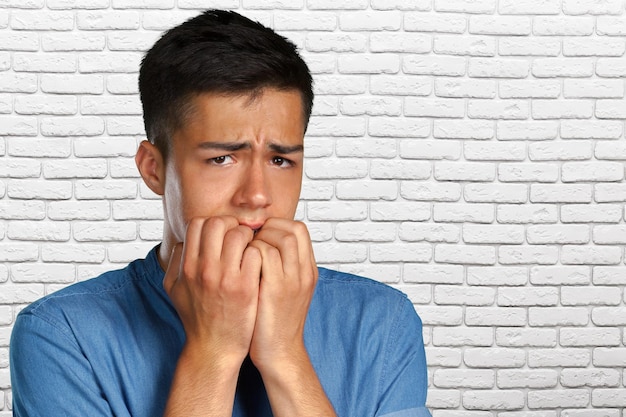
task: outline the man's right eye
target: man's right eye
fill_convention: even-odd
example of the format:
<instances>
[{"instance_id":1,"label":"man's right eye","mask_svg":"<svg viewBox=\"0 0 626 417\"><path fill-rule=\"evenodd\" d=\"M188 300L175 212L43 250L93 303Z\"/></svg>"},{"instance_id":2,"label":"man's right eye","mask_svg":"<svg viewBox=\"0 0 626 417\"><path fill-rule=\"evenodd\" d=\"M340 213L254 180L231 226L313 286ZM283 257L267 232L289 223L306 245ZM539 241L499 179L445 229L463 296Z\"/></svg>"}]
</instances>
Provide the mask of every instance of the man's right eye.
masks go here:
<instances>
[{"instance_id":1,"label":"man's right eye","mask_svg":"<svg viewBox=\"0 0 626 417\"><path fill-rule=\"evenodd\" d=\"M209 159L208 161L210 164L219 165L223 165L228 163L231 162L232 158L228 155L224 155L222 156L221 156Z\"/></svg>"}]
</instances>

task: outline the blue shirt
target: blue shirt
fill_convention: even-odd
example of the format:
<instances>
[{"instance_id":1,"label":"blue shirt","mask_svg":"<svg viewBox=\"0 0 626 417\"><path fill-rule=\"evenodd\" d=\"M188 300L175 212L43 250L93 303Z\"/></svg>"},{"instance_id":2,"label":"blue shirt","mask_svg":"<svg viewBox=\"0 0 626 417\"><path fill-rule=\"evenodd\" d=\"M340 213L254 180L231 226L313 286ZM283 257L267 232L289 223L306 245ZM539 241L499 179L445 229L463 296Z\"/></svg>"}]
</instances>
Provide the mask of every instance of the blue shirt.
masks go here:
<instances>
[{"instance_id":1,"label":"blue shirt","mask_svg":"<svg viewBox=\"0 0 626 417\"><path fill-rule=\"evenodd\" d=\"M122 270L108 272L95 279L79 283L45 297L25 308L18 316L12 335L10 354L14 417L61 416L91 417L110 416L162 416L177 361L185 340L182 324L162 285L164 276L154 248L144 260L136 260ZM339 417L418 417L431 416L425 407L427 377L421 323L411 303L404 294L381 283L360 277L320 268L319 278L307 318L304 337L306 347L321 384ZM271 416L271 409L258 372L248 359L242 366L232 416Z\"/></svg>"}]
</instances>

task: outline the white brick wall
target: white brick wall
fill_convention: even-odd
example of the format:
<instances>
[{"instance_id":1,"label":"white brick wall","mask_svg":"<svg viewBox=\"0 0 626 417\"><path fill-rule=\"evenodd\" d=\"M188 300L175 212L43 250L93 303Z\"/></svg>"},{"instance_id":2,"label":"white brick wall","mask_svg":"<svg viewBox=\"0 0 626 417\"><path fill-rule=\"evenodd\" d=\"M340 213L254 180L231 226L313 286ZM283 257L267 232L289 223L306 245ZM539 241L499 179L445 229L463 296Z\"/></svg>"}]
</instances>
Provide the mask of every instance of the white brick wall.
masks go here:
<instances>
[{"instance_id":1,"label":"white brick wall","mask_svg":"<svg viewBox=\"0 0 626 417\"><path fill-rule=\"evenodd\" d=\"M429 405L435 417L626 417L626 220L626 137L626 1L614 0L6 0L0 2L0 357L0 417L11 415L8 347L12 324L19 308L41 296L144 255L161 238L161 203L141 184L133 164L134 150L144 134L135 78L141 57L162 31L210 6L235 9L275 28L298 44L315 74L317 98L306 143L308 160L299 217L309 224L319 263L372 277L408 292L423 320L430 377Z\"/></svg>"}]
</instances>

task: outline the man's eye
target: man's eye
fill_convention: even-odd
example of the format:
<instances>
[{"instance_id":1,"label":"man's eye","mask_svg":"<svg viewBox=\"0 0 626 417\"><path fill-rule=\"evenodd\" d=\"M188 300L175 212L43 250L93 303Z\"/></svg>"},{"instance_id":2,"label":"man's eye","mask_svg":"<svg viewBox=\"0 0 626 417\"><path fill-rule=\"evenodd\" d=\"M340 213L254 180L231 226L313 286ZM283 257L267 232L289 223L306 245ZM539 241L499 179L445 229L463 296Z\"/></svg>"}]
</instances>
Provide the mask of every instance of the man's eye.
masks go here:
<instances>
[{"instance_id":1,"label":"man's eye","mask_svg":"<svg viewBox=\"0 0 626 417\"><path fill-rule=\"evenodd\" d=\"M281 157L273 157L272 159L272 163L280 167L286 167L293 166L293 162L285 158Z\"/></svg>"},{"instance_id":2,"label":"man's eye","mask_svg":"<svg viewBox=\"0 0 626 417\"><path fill-rule=\"evenodd\" d=\"M231 157L227 155L223 155L225 156L221 156L209 159L208 162L215 165L223 165L230 162L231 161Z\"/></svg>"}]
</instances>

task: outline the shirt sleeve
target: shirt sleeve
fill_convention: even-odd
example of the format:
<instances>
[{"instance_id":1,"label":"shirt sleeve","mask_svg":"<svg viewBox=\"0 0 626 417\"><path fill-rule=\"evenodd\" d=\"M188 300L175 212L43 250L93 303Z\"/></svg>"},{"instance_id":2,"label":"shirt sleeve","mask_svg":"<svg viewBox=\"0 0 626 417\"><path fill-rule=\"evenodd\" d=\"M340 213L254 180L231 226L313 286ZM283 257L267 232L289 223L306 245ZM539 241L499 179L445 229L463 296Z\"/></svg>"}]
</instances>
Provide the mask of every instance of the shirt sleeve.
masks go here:
<instances>
[{"instance_id":1,"label":"shirt sleeve","mask_svg":"<svg viewBox=\"0 0 626 417\"><path fill-rule=\"evenodd\" d=\"M385 353L383 372L381 378L381 400L376 417L432 417L425 405L427 396L428 378L422 332L422 323L409 299L405 298L397 310L399 310L390 332Z\"/></svg>"},{"instance_id":2,"label":"shirt sleeve","mask_svg":"<svg viewBox=\"0 0 626 417\"><path fill-rule=\"evenodd\" d=\"M46 417L52 415L61 415L69 417L108 417L114 415L103 395L87 358L81 353L81 349L69 330L52 321L22 311L17 319L11 336L10 355L10 364L14 417Z\"/></svg>"}]
</instances>

